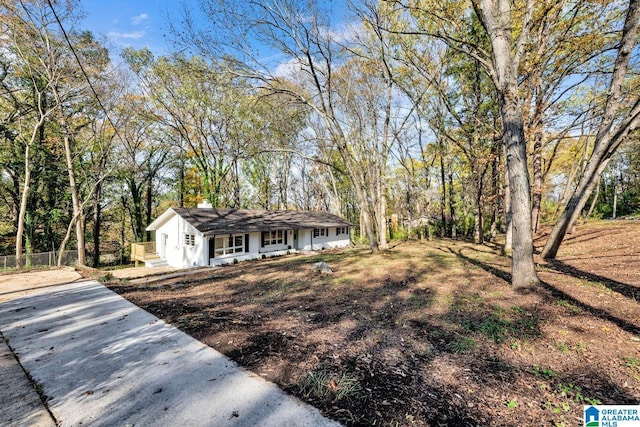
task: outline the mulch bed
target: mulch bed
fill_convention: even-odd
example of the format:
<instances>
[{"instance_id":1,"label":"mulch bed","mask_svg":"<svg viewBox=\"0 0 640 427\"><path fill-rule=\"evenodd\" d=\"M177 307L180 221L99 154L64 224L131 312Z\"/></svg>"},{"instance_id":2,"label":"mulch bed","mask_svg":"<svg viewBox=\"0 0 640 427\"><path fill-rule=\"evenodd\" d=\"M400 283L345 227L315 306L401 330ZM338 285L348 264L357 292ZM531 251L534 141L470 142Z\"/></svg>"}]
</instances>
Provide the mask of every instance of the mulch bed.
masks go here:
<instances>
[{"instance_id":1,"label":"mulch bed","mask_svg":"<svg viewBox=\"0 0 640 427\"><path fill-rule=\"evenodd\" d=\"M509 260L499 255L499 247L448 240L399 243L382 255L370 255L363 247L250 262L197 272L192 275L135 285L124 280L108 283L114 291L318 408L329 417L350 425L474 426L581 425L583 404L639 404L640 396L640 223L620 221L585 225L567 239L556 262L538 265L543 285L533 291L519 292L508 286ZM334 274L317 273L312 265L320 260L329 264ZM542 234L535 244L545 242Z\"/></svg>"}]
</instances>

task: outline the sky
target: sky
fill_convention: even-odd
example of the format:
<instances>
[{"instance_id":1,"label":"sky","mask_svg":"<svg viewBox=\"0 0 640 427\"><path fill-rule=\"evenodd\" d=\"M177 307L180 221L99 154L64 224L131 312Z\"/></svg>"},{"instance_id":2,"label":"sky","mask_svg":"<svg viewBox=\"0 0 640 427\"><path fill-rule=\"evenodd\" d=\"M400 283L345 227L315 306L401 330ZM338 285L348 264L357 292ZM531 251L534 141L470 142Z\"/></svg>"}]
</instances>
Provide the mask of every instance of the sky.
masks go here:
<instances>
[{"instance_id":1,"label":"sky","mask_svg":"<svg viewBox=\"0 0 640 427\"><path fill-rule=\"evenodd\" d=\"M171 44L165 36L169 34L168 16L178 17L181 13L182 0L81 0L80 5L85 14L85 19L81 22L80 27L93 32L98 38L105 37L110 50L120 50L126 47L133 47L138 49L146 46L156 54L168 54L171 50Z\"/></svg>"},{"instance_id":2,"label":"sky","mask_svg":"<svg viewBox=\"0 0 640 427\"><path fill-rule=\"evenodd\" d=\"M109 49L115 53L126 47L140 48L147 47L156 55L168 54L173 50L170 40L168 18L176 20L183 14L183 5L193 5L193 10L197 10L197 0L80 0L80 6L85 14L85 19L79 24L81 29L90 31L98 38L105 37ZM336 11L336 16L343 16L346 12L346 0L320 0L326 7Z\"/></svg>"}]
</instances>

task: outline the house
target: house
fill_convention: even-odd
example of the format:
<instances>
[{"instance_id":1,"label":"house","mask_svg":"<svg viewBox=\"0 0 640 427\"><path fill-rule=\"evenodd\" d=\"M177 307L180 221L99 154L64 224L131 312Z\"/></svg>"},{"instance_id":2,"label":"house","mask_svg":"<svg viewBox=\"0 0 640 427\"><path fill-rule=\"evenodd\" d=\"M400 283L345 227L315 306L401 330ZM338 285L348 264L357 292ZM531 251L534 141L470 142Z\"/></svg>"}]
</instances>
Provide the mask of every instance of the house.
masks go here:
<instances>
[{"instance_id":1,"label":"house","mask_svg":"<svg viewBox=\"0 0 640 427\"><path fill-rule=\"evenodd\" d=\"M338 216L325 212L311 211L261 210L233 209L216 209L200 204L198 208L169 208L147 227L147 231L155 231L155 246L152 250L159 258L155 264L166 262L170 267L185 268L193 266L218 265L285 254L289 252L318 250L328 248L345 247L351 245L350 228L352 224ZM149 266L153 266L154 262L145 262Z\"/></svg>"}]
</instances>

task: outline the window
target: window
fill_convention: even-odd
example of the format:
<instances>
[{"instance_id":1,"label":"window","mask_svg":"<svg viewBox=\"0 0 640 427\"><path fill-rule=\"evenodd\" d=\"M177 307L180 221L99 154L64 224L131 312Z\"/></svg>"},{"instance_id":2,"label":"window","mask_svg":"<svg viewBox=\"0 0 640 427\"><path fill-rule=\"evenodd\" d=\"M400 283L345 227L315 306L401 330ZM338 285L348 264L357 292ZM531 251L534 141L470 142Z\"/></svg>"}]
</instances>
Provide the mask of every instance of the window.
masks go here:
<instances>
[{"instance_id":1,"label":"window","mask_svg":"<svg viewBox=\"0 0 640 427\"><path fill-rule=\"evenodd\" d=\"M244 253L244 239L243 235L229 235L227 236L216 236L214 243L214 257L217 257L237 253Z\"/></svg>"},{"instance_id":2,"label":"window","mask_svg":"<svg viewBox=\"0 0 640 427\"><path fill-rule=\"evenodd\" d=\"M270 245L283 244L284 240L284 235L283 230L272 231L262 232L262 247Z\"/></svg>"},{"instance_id":3,"label":"window","mask_svg":"<svg viewBox=\"0 0 640 427\"><path fill-rule=\"evenodd\" d=\"M184 236L184 245L187 246L194 246L195 244L195 235L193 234L189 234L185 233Z\"/></svg>"},{"instance_id":4,"label":"window","mask_svg":"<svg viewBox=\"0 0 640 427\"><path fill-rule=\"evenodd\" d=\"M349 228L347 227L337 227L336 230L336 236L343 234L349 235Z\"/></svg>"},{"instance_id":5,"label":"window","mask_svg":"<svg viewBox=\"0 0 640 427\"><path fill-rule=\"evenodd\" d=\"M318 237L329 236L328 228L323 228L317 229L317 228L313 230L313 237Z\"/></svg>"}]
</instances>

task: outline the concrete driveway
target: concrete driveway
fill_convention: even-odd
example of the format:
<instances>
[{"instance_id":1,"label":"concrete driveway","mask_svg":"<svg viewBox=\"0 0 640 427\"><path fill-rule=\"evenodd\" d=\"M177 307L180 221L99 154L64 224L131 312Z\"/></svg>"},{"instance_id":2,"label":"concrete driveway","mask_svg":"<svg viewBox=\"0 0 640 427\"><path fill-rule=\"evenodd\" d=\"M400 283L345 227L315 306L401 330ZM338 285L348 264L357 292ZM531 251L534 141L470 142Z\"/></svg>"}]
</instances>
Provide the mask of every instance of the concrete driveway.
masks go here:
<instances>
[{"instance_id":1,"label":"concrete driveway","mask_svg":"<svg viewBox=\"0 0 640 427\"><path fill-rule=\"evenodd\" d=\"M47 399L47 405L56 421L63 426L91 425L96 426L176 426L339 426L336 422L324 418L318 410L286 394L274 385L241 368L221 354L139 308L95 281L78 281L71 283L42 287L27 294L13 293L14 297L0 303L0 330L35 385ZM0 414L4 413L7 405L14 407L20 403L0 390ZM20 425L19 418L5 419L0 415L0 424Z\"/></svg>"}]
</instances>

